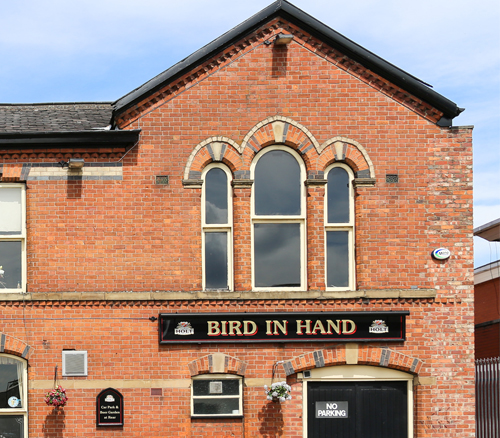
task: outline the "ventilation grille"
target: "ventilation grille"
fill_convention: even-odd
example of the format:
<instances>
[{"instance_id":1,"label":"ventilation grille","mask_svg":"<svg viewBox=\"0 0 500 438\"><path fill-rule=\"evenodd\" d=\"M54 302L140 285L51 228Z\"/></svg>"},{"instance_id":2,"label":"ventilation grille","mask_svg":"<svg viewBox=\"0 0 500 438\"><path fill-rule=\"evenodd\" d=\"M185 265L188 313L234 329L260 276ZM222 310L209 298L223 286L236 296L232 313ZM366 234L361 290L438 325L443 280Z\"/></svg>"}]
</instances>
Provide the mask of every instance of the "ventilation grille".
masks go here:
<instances>
[{"instance_id":1,"label":"ventilation grille","mask_svg":"<svg viewBox=\"0 0 500 438\"><path fill-rule=\"evenodd\" d=\"M399 181L398 175L396 174L386 174L386 183L398 183Z\"/></svg>"},{"instance_id":2,"label":"ventilation grille","mask_svg":"<svg viewBox=\"0 0 500 438\"><path fill-rule=\"evenodd\" d=\"M63 351L63 368L62 372L63 376L87 376L87 351Z\"/></svg>"},{"instance_id":3,"label":"ventilation grille","mask_svg":"<svg viewBox=\"0 0 500 438\"><path fill-rule=\"evenodd\" d=\"M155 183L158 185L168 185L169 183L169 176L167 175L159 175L161 176L156 176Z\"/></svg>"}]
</instances>

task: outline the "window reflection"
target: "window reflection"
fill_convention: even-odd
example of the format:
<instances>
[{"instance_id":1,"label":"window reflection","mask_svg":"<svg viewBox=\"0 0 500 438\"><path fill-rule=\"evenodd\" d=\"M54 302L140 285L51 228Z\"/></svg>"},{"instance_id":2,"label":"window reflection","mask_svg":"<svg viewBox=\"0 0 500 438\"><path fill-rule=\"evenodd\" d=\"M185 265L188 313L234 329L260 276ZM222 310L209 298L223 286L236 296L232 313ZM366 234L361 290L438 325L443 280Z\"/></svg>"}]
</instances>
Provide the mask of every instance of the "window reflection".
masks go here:
<instances>
[{"instance_id":1,"label":"window reflection","mask_svg":"<svg viewBox=\"0 0 500 438\"><path fill-rule=\"evenodd\" d=\"M254 252L255 280L256 287L299 287L301 283L301 266L300 259L301 255L300 234L300 223L256 223L254 226L254 234L255 248Z\"/></svg>"},{"instance_id":2,"label":"window reflection","mask_svg":"<svg viewBox=\"0 0 500 438\"><path fill-rule=\"evenodd\" d=\"M205 235L205 287L209 289L228 289L228 273L227 232L207 232Z\"/></svg>"},{"instance_id":3,"label":"window reflection","mask_svg":"<svg viewBox=\"0 0 500 438\"><path fill-rule=\"evenodd\" d=\"M228 206L227 183L227 175L221 168L213 168L207 172L205 179L205 220L206 224L228 224Z\"/></svg>"},{"instance_id":4,"label":"window reflection","mask_svg":"<svg viewBox=\"0 0 500 438\"><path fill-rule=\"evenodd\" d=\"M349 223L349 176L345 169L338 167L334 167L329 171L328 176L328 223Z\"/></svg>"},{"instance_id":5,"label":"window reflection","mask_svg":"<svg viewBox=\"0 0 500 438\"><path fill-rule=\"evenodd\" d=\"M330 231L326 233L327 235L327 287L347 287L349 284L349 258L348 235L348 231Z\"/></svg>"},{"instance_id":6,"label":"window reflection","mask_svg":"<svg viewBox=\"0 0 500 438\"><path fill-rule=\"evenodd\" d=\"M282 150L273 150L264 154L258 161L255 168L254 183L255 209L255 214L260 215L301 215L301 189L300 168L295 158L289 153Z\"/></svg>"},{"instance_id":7,"label":"window reflection","mask_svg":"<svg viewBox=\"0 0 500 438\"><path fill-rule=\"evenodd\" d=\"M22 274L22 241L0 241L0 289L12 289L21 288Z\"/></svg>"}]
</instances>

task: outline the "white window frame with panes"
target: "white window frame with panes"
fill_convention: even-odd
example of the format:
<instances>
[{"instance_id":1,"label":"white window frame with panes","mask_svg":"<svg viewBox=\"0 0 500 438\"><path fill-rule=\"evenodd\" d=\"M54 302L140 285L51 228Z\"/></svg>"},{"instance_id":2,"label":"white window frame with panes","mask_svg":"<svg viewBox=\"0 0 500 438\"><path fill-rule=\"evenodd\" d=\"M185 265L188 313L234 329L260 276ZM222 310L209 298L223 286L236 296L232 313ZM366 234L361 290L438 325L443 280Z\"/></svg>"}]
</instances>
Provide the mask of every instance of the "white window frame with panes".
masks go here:
<instances>
[{"instance_id":1,"label":"white window frame with panes","mask_svg":"<svg viewBox=\"0 0 500 438\"><path fill-rule=\"evenodd\" d=\"M26 189L24 184L0 183L0 267L0 293L7 292L26 292L27 273L26 266ZM11 274L14 270L15 274Z\"/></svg>"},{"instance_id":2,"label":"white window frame with panes","mask_svg":"<svg viewBox=\"0 0 500 438\"><path fill-rule=\"evenodd\" d=\"M251 165L251 178L254 182L252 186L251 217L252 226L251 230L252 248L252 287L254 291L305 291L307 288L307 270L306 225L306 188L305 184L306 176L306 170L304 162L298 153L294 149L279 145L273 145L263 149L256 154ZM257 274L258 264L256 250L256 227L260 224L299 224L299 243L300 247L298 251L300 271L298 286L284 286L258 285L263 282L256 278ZM259 183L256 171L259 161L269 153L275 151L283 151L291 155L296 161L299 168L299 172L297 184L299 185L300 209L299 214L259 214L256 211L256 188ZM275 187L266 187L266 189L272 190Z\"/></svg>"},{"instance_id":3,"label":"white window frame with panes","mask_svg":"<svg viewBox=\"0 0 500 438\"><path fill-rule=\"evenodd\" d=\"M3 366L16 366L18 392L14 390L15 385L10 387L14 395L6 397L7 405L0 407L0 436L3 436L1 432L6 432L5 425L1 426L6 417L12 419L7 423L17 429L16 421L19 424L18 437L23 438L28 438L28 402L27 379L27 361L23 359L10 355L4 354L0 354L0 375L5 375L2 371ZM8 388L4 388L6 382L2 382L1 376L0 377L0 383L2 387L0 391L8 390ZM16 419L22 418L22 426Z\"/></svg>"},{"instance_id":4,"label":"white window frame with panes","mask_svg":"<svg viewBox=\"0 0 500 438\"><path fill-rule=\"evenodd\" d=\"M232 175L228 167L220 163L211 163L203 169L202 176L203 183L202 190L202 209L201 213L202 219L202 284L203 290L216 290L233 291L233 204L232 200L233 198L231 182L232 182ZM207 246L207 236L211 233L227 233L226 261L227 277L227 287L210 287L208 278L210 266L210 262L207 256L208 247ZM214 169L220 169L226 174L226 190L218 194L219 201L224 198L227 204L227 220L214 221L221 223L216 223L212 220L207 220L207 191L208 187L207 174Z\"/></svg>"},{"instance_id":5,"label":"white window frame with panes","mask_svg":"<svg viewBox=\"0 0 500 438\"><path fill-rule=\"evenodd\" d=\"M206 374L193 377L191 387L191 417L241 417L243 414L243 378L239 376L228 374ZM214 407L221 406L221 412L211 414L207 413L195 413L197 403L211 403ZM237 381L238 389L238 394L224 394L224 382L230 381ZM205 395L197 395L194 387L198 382L207 381L209 389ZM237 401L238 409L223 411L224 405L221 403L229 399Z\"/></svg>"},{"instance_id":6,"label":"white window frame with panes","mask_svg":"<svg viewBox=\"0 0 500 438\"><path fill-rule=\"evenodd\" d=\"M325 169L325 178L328 182L325 188L325 213L324 217L325 225L325 279L326 289L331 291L344 290L355 290L356 279L355 272L355 238L354 230L355 220L354 197L354 189L353 185L354 175L352 169L348 166L342 163L336 163ZM331 186L334 182L333 178L328 179L334 169L343 169L346 173L346 188L339 194L339 187ZM330 195L329 190L340 195L342 200L339 204L339 208L344 212L343 217L338 220L329 218L329 209L334 209L335 205L328 200L336 197ZM335 250L329 239L329 233L346 233L346 238L342 245L338 244L339 249ZM339 263L342 267L340 270L348 270L347 275L342 275L342 279L337 286L332 272L338 272L338 267Z\"/></svg>"}]
</instances>

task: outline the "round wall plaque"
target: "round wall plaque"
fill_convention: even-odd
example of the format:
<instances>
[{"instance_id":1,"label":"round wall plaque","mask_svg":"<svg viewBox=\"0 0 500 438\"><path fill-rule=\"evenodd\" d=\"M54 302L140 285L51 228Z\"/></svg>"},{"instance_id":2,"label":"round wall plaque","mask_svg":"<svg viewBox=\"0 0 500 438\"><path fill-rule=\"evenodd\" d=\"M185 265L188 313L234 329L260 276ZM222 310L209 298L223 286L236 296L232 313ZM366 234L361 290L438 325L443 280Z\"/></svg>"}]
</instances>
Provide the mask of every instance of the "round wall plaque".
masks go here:
<instances>
[{"instance_id":1,"label":"round wall plaque","mask_svg":"<svg viewBox=\"0 0 500 438\"><path fill-rule=\"evenodd\" d=\"M438 260L444 260L448 259L451 255L451 251L445 248L438 248L433 251L432 254L433 257Z\"/></svg>"}]
</instances>

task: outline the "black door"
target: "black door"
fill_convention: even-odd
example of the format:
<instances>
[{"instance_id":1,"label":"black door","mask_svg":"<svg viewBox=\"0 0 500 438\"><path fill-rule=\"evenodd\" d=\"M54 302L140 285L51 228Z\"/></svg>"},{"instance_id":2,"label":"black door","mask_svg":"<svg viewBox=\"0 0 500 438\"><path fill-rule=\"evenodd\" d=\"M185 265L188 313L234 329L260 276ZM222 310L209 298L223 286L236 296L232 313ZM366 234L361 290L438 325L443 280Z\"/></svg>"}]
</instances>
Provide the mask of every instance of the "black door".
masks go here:
<instances>
[{"instance_id":1,"label":"black door","mask_svg":"<svg viewBox=\"0 0 500 438\"><path fill-rule=\"evenodd\" d=\"M408 438L407 397L407 381L402 381L375 382L308 382L308 438Z\"/></svg>"}]
</instances>

